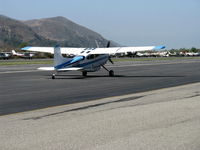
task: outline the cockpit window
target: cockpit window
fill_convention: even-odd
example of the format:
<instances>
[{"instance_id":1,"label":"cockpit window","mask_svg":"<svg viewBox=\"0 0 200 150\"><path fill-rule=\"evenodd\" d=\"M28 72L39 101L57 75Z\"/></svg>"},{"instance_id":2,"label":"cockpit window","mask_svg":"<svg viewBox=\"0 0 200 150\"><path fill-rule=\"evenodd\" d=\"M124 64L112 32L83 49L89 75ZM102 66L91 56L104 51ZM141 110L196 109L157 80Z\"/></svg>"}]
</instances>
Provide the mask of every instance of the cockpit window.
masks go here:
<instances>
[{"instance_id":1,"label":"cockpit window","mask_svg":"<svg viewBox=\"0 0 200 150\"><path fill-rule=\"evenodd\" d=\"M87 53L91 52L89 51L85 52Z\"/></svg>"},{"instance_id":2,"label":"cockpit window","mask_svg":"<svg viewBox=\"0 0 200 150\"><path fill-rule=\"evenodd\" d=\"M84 53L84 51L81 51L81 53Z\"/></svg>"}]
</instances>

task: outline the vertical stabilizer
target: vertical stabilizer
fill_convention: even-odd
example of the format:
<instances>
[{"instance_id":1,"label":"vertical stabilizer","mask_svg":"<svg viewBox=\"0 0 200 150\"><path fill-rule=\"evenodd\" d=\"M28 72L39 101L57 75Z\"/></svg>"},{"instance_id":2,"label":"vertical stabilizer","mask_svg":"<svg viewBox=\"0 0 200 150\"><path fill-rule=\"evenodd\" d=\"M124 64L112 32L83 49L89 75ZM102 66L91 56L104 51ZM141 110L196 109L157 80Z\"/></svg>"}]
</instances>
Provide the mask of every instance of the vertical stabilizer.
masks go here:
<instances>
[{"instance_id":1,"label":"vertical stabilizer","mask_svg":"<svg viewBox=\"0 0 200 150\"><path fill-rule=\"evenodd\" d=\"M13 55L16 55L17 54L15 50L13 50L11 51Z\"/></svg>"},{"instance_id":2,"label":"vertical stabilizer","mask_svg":"<svg viewBox=\"0 0 200 150\"><path fill-rule=\"evenodd\" d=\"M54 67L55 67L67 61L67 59L62 56L60 46L58 45L57 44L54 48Z\"/></svg>"}]
</instances>

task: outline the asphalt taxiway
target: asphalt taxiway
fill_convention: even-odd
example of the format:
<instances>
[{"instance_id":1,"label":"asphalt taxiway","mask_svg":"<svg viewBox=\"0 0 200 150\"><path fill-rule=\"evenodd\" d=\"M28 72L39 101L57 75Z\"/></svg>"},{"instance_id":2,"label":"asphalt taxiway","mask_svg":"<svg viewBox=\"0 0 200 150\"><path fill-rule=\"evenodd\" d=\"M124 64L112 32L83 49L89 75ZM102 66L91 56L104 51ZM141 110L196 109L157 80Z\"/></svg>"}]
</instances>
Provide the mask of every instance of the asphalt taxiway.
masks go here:
<instances>
[{"instance_id":1,"label":"asphalt taxiway","mask_svg":"<svg viewBox=\"0 0 200 150\"><path fill-rule=\"evenodd\" d=\"M103 70L93 73L89 73L87 78L81 76L79 72L69 72L58 75L55 80L51 80L51 72L43 72L35 70L38 67L43 65L0 66L0 115L3 115L27 111L61 105L88 101L103 98L147 91L158 89L199 82L200 80L200 62L198 58L197 60L159 61L131 62L116 62L114 66L108 64L108 68L115 70L115 77L108 77L107 72Z\"/></svg>"},{"instance_id":2,"label":"asphalt taxiway","mask_svg":"<svg viewBox=\"0 0 200 150\"><path fill-rule=\"evenodd\" d=\"M200 144L200 88L200 83L196 83L186 85L158 90L120 96L110 97L93 101L65 105L8 115L0 116L0 149L5 150L27 149L32 150L36 150L40 149L45 150L53 150L57 149L62 150L130 150L184 150L199 150Z\"/></svg>"}]
</instances>

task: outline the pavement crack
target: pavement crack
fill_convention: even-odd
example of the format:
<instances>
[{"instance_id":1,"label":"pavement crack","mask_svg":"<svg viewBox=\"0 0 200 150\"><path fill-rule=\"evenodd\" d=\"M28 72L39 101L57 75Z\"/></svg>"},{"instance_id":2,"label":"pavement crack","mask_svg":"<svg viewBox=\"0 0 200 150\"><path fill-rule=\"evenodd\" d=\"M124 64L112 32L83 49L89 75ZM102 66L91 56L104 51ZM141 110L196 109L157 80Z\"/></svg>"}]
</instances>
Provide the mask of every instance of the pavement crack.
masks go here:
<instances>
[{"instance_id":1,"label":"pavement crack","mask_svg":"<svg viewBox=\"0 0 200 150\"><path fill-rule=\"evenodd\" d=\"M196 92L195 94L187 97L183 97L186 98L192 98L200 96L200 93L198 93Z\"/></svg>"},{"instance_id":2,"label":"pavement crack","mask_svg":"<svg viewBox=\"0 0 200 150\"><path fill-rule=\"evenodd\" d=\"M41 119L43 118L57 115L69 112L79 111L80 110L84 110L92 108L95 108L101 106L107 105L109 104L123 102L130 101L138 99L143 97L145 96L133 96L135 97L130 97L121 99L114 101L101 103L90 105L77 108L72 109L59 112L49 114L36 117L25 118L22 120L36 120Z\"/></svg>"}]
</instances>

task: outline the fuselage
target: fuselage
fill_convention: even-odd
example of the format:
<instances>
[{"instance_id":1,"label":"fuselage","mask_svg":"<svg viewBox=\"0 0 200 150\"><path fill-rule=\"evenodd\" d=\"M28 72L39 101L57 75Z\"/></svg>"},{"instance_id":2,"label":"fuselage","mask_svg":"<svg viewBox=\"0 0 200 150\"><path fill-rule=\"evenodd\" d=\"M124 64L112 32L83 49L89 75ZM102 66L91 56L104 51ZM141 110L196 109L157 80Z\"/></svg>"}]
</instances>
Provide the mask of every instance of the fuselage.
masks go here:
<instances>
[{"instance_id":1,"label":"fuselage","mask_svg":"<svg viewBox=\"0 0 200 150\"><path fill-rule=\"evenodd\" d=\"M97 55L98 54L94 55L96 54L91 54L87 55L85 58L84 56L84 60L77 62L78 63L71 66L75 67L79 67L83 68L84 71L91 72L98 71L101 67L102 65L106 64L107 61L109 57L110 56L105 54Z\"/></svg>"},{"instance_id":2,"label":"fuselage","mask_svg":"<svg viewBox=\"0 0 200 150\"><path fill-rule=\"evenodd\" d=\"M82 71L90 72L94 72L99 70L101 67L101 66L105 64L109 58L109 55L107 54L91 54L89 53L93 50L91 49L86 49L82 51L77 55L72 58L66 58L66 61L63 63L57 66L54 67L58 70L66 68L76 67L78 68L82 68Z\"/></svg>"},{"instance_id":3,"label":"fuselage","mask_svg":"<svg viewBox=\"0 0 200 150\"><path fill-rule=\"evenodd\" d=\"M79 55L84 56L84 59L76 64L74 64L78 67L81 67L85 70L83 71L91 72L98 71L101 67L102 65L106 64L107 60L109 59L109 55L107 54L90 54L90 52L91 52L96 48L88 48L84 49L83 51L81 51Z\"/></svg>"}]
</instances>

